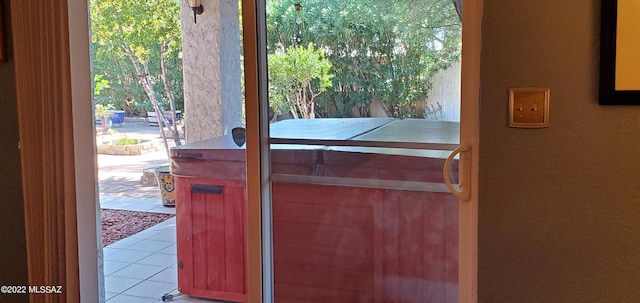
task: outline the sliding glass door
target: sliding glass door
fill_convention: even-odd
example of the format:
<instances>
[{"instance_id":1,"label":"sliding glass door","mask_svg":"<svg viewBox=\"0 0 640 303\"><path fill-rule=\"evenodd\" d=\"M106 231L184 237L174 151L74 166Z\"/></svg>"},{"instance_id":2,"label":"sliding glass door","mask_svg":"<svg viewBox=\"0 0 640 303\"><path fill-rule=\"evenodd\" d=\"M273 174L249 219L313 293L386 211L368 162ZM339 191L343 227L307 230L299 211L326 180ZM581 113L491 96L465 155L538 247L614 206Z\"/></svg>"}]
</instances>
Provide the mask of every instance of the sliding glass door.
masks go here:
<instances>
[{"instance_id":1,"label":"sliding glass door","mask_svg":"<svg viewBox=\"0 0 640 303\"><path fill-rule=\"evenodd\" d=\"M450 0L378 2L305 1L270 1L243 2L247 113L248 261L249 301L282 302L466 302L475 299L475 236L476 208L470 200L476 200L472 151L477 149L477 106L459 101L466 96L475 103L479 30L467 31L468 40L462 40L461 6ZM469 4L467 18L479 23L480 10L478 4ZM471 49L462 56L462 45ZM469 57L470 65L460 64Z\"/></svg>"}]
</instances>

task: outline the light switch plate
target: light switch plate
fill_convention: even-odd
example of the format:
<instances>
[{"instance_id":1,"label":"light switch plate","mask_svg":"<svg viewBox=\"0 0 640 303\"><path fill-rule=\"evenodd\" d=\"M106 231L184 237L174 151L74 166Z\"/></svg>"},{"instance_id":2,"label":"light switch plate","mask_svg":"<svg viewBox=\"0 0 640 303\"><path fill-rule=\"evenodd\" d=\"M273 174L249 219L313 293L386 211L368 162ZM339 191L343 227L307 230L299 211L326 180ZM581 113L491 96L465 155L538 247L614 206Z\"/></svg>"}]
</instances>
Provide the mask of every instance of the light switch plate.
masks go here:
<instances>
[{"instance_id":1,"label":"light switch plate","mask_svg":"<svg viewBox=\"0 0 640 303\"><path fill-rule=\"evenodd\" d=\"M509 127L520 128L543 128L549 126L549 111L550 89L546 88L537 88L528 87L524 88L509 88Z\"/></svg>"}]
</instances>

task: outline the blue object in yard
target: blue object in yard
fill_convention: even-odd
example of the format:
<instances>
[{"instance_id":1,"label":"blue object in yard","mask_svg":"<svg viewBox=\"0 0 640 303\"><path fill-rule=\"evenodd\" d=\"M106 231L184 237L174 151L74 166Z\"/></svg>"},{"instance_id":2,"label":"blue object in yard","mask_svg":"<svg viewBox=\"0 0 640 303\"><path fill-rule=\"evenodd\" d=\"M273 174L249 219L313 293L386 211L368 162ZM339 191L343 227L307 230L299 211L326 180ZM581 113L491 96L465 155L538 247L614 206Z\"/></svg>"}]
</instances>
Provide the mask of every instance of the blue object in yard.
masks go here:
<instances>
[{"instance_id":1,"label":"blue object in yard","mask_svg":"<svg viewBox=\"0 0 640 303\"><path fill-rule=\"evenodd\" d=\"M124 120L125 115L125 111L123 110L110 110L110 118L113 124L117 124L121 127Z\"/></svg>"},{"instance_id":2,"label":"blue object in yard","mask_svg":"<svg viewBox=\"0 0 640 303\"><path fill-rule=\"evenodd\" d=\"M102 131L105 132L112 128L112 120L110 116L104 115L103 115L100 120L102 128Z\"/></svg>"},{"instance_id":3,"label":"blue object in yard","mask_svg":"<svg viewBox=\"0 0 640 303\"><path fill-rule=\"evenodd\" d=\"M171 111L167 111L166 113L165 111L165 116L168 118L170 125L174 125L173 119L171 113ZM175 118L176 120L180 120L182 117L182 113L180 110L176 110L175 113Z\"/></svg>"}]
</instances>

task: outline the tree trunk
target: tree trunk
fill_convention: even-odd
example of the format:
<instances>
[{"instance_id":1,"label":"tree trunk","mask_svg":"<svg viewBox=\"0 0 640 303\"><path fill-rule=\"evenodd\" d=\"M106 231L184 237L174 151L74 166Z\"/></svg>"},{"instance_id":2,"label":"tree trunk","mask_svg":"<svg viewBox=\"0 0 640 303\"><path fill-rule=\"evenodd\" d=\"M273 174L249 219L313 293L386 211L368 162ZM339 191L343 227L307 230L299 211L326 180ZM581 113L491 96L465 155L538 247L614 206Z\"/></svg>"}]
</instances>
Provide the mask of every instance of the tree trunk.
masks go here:
<instances>
[{"instance_id":1,"label":"tree trunk","mask_svg":"<svg viewBox=\"0 0 640 303\"><path fill-rule=\"evenodd\" d=\"M463 12L463 0L451 0L455 8L459 18L460 22L462 22Z\"/></svg>"},{"instance_id":2,"label":"tree trunk","mask_svg":"<svg viewBox=\"0 0 640 303\"><path fill-rule=\"evenodd\" d=\"M138 75L139 80L144 90L154 107L158 120L160 128L160 131L168 158L170 158L168 143L166 137L163 132L162 125L165 119L164 114L160 108L157 100L155 97L155 93L153 87L149 78L148 66L138 61L133 52L127 44L122 46L124 52L130 59L135 68Z\"/></svg>"},{"instance_id":3,"label":"tree trunk","mask_svg":"<svg viewBox=\"0 0 640 303\"><path fill-rule=\"evenodd\" d=\"M310 97L310 117L311 119L315 119L316 115L315 110L315 98L320 95L321 92L315 93L314 92L311 87L312 86L308 86L309 93Z\"/></svg>"},{"instance_id":4,"label":"tree trunk","mask_svg":"<svg viewBox=\"0 0 640 303\"><path fill-rule=\"evenodd\" d=\"M172 90L169 84L165 59L165 54L166 46L164 42L161 45L160 55L161 71L161 77L163 82L166 95L169 100L170 108L172 115L171 121L173 121L172 125L167 124L167 128L171 131L174 140L177 146L181 145L181 141L179 131L178 132L176 117L175 118L176 110L175 103Z\"/></svg>"},{"instance_id":5,"label":"tree trunk","mask_svg":"<svg viewBox=\"0 0 640 303\"><path fill-rule=\"evenodd\" d=\"M295 106L290 106L290 110L292 115L294 119L298 119L299 118L298 115L297 111Z\"/></svg>"},{"instance_id":6,"label":"tree trunk","mask_svg":"<svg viewBox=\"0 0 640 303\"><path fill-rule=\"evenodd\" d=\"M307 90L306 85L302 85L302 105L304 108L304 118L309 119L313 117L311 117L312 113L310 111L310 106L307 95Z\"/></svg>"},{"instance_id":7,"label":"tree trunk","mask_svg":"<svg viewBox=\"0 0 640 303\"><path fill-rule=\"evenodd\" d=\"M316 102L312 101L311 100L310 105L309 118L311 119L315 119L315 103Z\"/></svg>"}]
</instances>

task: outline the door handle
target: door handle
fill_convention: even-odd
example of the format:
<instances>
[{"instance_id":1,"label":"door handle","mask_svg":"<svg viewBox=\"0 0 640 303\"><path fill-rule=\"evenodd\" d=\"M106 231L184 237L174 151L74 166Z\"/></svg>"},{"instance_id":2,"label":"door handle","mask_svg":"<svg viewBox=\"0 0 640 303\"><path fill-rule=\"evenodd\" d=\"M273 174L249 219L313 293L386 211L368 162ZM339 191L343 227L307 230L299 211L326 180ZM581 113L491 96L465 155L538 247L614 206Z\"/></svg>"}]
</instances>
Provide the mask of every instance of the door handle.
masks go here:
<instances>
[{"instance_id":1,"label":"door handle","mask_svg":"<svg viewBox=\"0 0 640 303\"><path fill-rule=\"evenodd\" d=\"M450 177L450 166L454 158L457 154L461 154L461 161L462 159L462 152L466 152L471 150L471 146L464 144L466 145L461 145L453 151L449 156L445 162L443 170L444 180L446 185L451 192L453 194L460 199L466 201L470 199L470 192L468 187L470 180L464 176L459 176L459 190L456 189L451 182ZM464 170L465 171L470 172L469 168Z\"/></svg>"}]
</instances>

